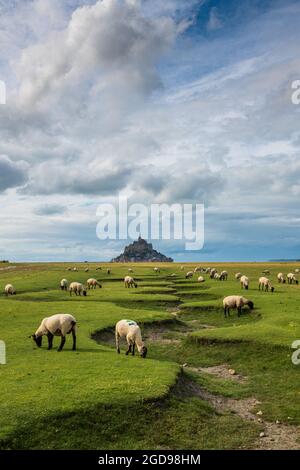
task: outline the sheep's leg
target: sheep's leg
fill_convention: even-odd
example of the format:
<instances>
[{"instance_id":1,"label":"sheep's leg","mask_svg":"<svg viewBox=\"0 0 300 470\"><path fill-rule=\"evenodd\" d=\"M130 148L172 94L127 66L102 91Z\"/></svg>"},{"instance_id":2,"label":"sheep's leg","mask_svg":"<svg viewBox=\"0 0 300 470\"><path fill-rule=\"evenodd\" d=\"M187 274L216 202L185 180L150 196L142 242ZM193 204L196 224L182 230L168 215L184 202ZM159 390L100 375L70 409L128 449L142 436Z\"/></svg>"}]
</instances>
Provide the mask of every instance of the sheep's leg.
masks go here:
<instances>
[{"instance_id":1,"label":"sheep's leg","mask_svg":"<svg viewBox=\"0 0 300 470\"><path fill-rule=\"evenodd\" d=\"M65 336L61 336L61 341L60 345L58 349L58 352L62 351L63 348L66 341L66 337Z\"/></svg>"},{"instance_id":2,"label":"sheep's leg","mask_svg":"<svg viewBox=\"0 0 300 470\"><path fill-rule=\"evenodd\" d=\"M119 336L117 332L115 332L115 337L116 345L117 353L120 354L119 340Z\"/></svg>"},{"instance_id":3,"label":"sheep's leg","mask_svg":"<svg viewBox=\"0 0 300 470\"><path fill-rule=\"evenodd\" d=\"M129 342L128 347L128 348L125 354L128 355L130 352L131 354L132 346Z\"/></svg>"},{"instance_id":4,"label":"sheep's leg","mask_svg":"<svg viewBox=\"0 0 300 470\"><path fill-rule=\"evenodd\" d=\"M72 350L75 351L76 349L76 332L74 326L72 330L73 345Z\"/></svg>"},{"instance_id":5,"label":"sheep's leg","mask_svg":"<svg viewBox=\"0 0 300 470\"><path fill-rule=\"evenodd\" d=\"M136 355L135 354L135 342L132 347L132 356Z\"/></svg>"},{"instance_id":6,"label":"sheep's leg","mask_svg":"<svg viewBox=\"0 0 300 470\"><path fill-rule=\"evenodd\" d=\"M237 310L238 317L240 317L241 313L241 307L238 307Z\"/></svg>"},{"instance_id":7,"label":"sheep's leg","mask_svg":"<svg viewBox=\"0 0 300 470\"><path fill-rule=\"evenodd\" d=\"M227 315L227 309L228 308L224 307L224 316L226 319Z\"/></svg>"},{"instance_id":8,"label":"sheep's leg","mask_svg":"<svg viewBox=\"0 0 300 470\"><path fill-rule=\"evenodd\" d=\"M48 350L51 350L53 345L53 334L49 332L48 332L47 336L48 340Z\"/></svg>"}]
</instances>

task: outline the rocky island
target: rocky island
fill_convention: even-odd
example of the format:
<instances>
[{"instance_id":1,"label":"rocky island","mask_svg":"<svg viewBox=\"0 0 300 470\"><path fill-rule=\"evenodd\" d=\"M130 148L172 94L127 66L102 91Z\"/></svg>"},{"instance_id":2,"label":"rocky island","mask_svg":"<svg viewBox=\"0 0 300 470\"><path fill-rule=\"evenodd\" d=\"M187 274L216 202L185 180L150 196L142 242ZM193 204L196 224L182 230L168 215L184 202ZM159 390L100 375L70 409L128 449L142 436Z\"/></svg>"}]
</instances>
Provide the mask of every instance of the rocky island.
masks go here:
<instances>
[{"instance_id":1,"label":"rocky island","mask_svg":"<svg viewBox=\"0 0 300 470\"><path fill-rule=\"evenodd\" d=\"M125 247L124 252L117 257L111 260L112 263L119 262L173 262L173 259L164 255L153 249L152 244L141 238L141 235L138 240Z\"/></svg>"}]
</instances>

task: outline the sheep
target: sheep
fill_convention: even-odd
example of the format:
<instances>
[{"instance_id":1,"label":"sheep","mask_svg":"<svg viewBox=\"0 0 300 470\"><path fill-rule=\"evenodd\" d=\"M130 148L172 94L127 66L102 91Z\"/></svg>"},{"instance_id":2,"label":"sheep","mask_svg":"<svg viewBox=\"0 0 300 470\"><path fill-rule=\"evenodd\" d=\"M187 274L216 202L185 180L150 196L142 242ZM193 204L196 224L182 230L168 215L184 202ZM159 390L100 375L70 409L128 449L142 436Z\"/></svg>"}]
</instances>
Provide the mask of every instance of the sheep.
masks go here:
<instances>
[{"instance_id":1,"label":"sheep","mask_svg":"<svg viewBox=\"0 0 300 470\"><path fill-rule=\"evenodd\" d=\"M274 286L273 288L271 282L268 278L264 277L260 277L259 280L259 290L265 291L269 291L269 289L272 293L274 290Z\"/></svg>"},{"instance_id":2,"label":"sheep","mask_svg":"<svg viewBox=\"0 0 300 470\"><path fill-rule=\"evenodd\" d=\"M53 345L53 336L61 336L61 341L58 350L59 353L63 348L66 340L66 334L72 333L73 341L73 345L72 350L75 351L76 349L76 321L75 317L69 314L56 314L49 317L44 318L36 332L31 336L39 348L42 344L42 337L47 335L48 341L48 350L51 350Z\"/></svg>"},{"instance_id":3,"label":"sheep","mask_svg":"<svg viewBox=\"0 0 300 470\"><path fill-rule=\"evenodd\" d=\"M111 274L111 270L109 269L107 269L107 273L108 275Z\"/></svg>"},{"instance_id":4,"label":"sheep","mask_svg":"<svg viewBox=\"0 0 300 470\"><path fill-rule=\"evenodd\" d=\"M154 267L154 272L156 273L160 273L160 269L158 267Z\"/></svg>"},{"instance_id":5,"label":"sheep","mask_svg":"<svg viewBox=\"0 0 300 470\"><path fill-rule=\"evenodd\" d=\"M242 273L239 272L235 274L235 279L238 280L241 278L242 274Z\"/></svg>"},{"instance_id":6,"label":"sheep","mask_svg":"<svg viewBox=\"0 0 300 470\"><path fill-rule=\"evenodd\" d=\"M194 269L194 273L199 272L203 271L202 270L202 268L200 267L195 267Z\"/></svg>"},{"instance_id":7,"label":"sheep","mask_svg":"<svg viewBox=\"0 0 300 470\"><path fill-rule=\"evenodd\" d=\"M203 283L201 282L205 282L205 280L203 276L199 276L197 280L199 281L197 282Z\"/></svg>"},{"instance_id":8,"label":"sheep","mask_svg":"<svg viewBox=\"0 0 300 470\"><path fill-rule=\"evenodd\" d=\"M291 273L288 273L287 276L288 284L294 284L292 283L298 284L298 280L296 278L295 274Z\"/></svg>"},{"instance_id":9,"label":"sheep","mask_svg":"<svg viewBox=\"0 0 300 470\"><path fill-rule=\"evenodd\" d=\"M89 272L89 268L87 268L89 267L85 268L85 272Z\"/></svg>"},{"instance_id":10,"label":"sheep","mask_svg":"<svg viewBox=\"0 0 300 470\"><path fill-rule=\"evenodd\" d=\"M76 282L72 282L69 287L70 295L71 296L73 292L74 292L76 296L78 295L80 296L82 292L83 296L86 296L87 294L86 288L83 285L83 284Z\"/></svg>"},{"instance_id":11,"label":"sheep","mask_svg":"<svg viewBox=\"0 0 300 470\"><path fill-rule=\"evenodd\" d=\"M135 345L136 345L139 353L142 358L146 358L147 352L147 348L142 340L142 337L140 328L135 321L127 320L120 320L115 327L115 336L117 352L120 354L119 339L125 337L127 342L128 348L126 352L127 356L130 352L134 357L135 351Z\"/></svg>"},{"instance_id":12,"label":"sheep","mask_svg":"<svg viewBox=\"0 0 300 470\"><path fill-rule=\"evenodd\" d=\"M215 272L213 278L216 280L221 280L220 277L220 273L219 275L216 271L216 274Z\"/></svg>"},{"instance_id":13,"label":"sheep","mask_svg":"<svg viewBox=\"0 0 300 470\"><path fill-rule=\"evenodd\" d=\"M11 284L7 284L5 287L4 291L6 296L11 295L16 295L16 291L13 285Z\"/></svg>"},{"instance_id":14,"label":"sheep","mask_svg":"<svg viewBox=\"0 0 300 470\"><path fill-rule=\"evenodd\" d=\"M215 275L217 272L218 271L214 268L211 268L210 271L210 279L213 279Z\"/></svg>"},{"instance_id":15,"label":"sheep","mask_svg":"<svg viewBox=\"0 0 300 470\"><path fill-rule=\"evenodd\" d=\"M277 278L279 283L285 283L286 281L286 280L283 273L279 272L281 273L278 273Z\"/></svg>"},{"instance_id":16,"label":"sheep","mask_svg":"<svg viewBox=\"0 0 300 470\"><path fill-rule=\"evenodd\" d=\"M169 276L174 277L178 276L175 274L177 273L173 273Z\"/></svg>"},{"instance_id":17,"label":"sheep","mask_svg":"<svg viewBox=\"0 0 300 470\"><path fill-rule=\"evenodd\" d=\"M187 273L185 277L187 279L192 278L194 273L192 272L194 271L191 271L187 272Z\"/></svg>"},{"instance_id":18,"label":"sheep","mask_svg":"<svg viewBox=\"0 0 300 470\"><path fill-rule=\"evenodd\" d=\"M91 289L96 289L97 287L102 288L102 286L96 279L92 278L91 278L87 280L87 288L89 289L93 288Z\"/></svg>"},{"instance_id":19,"label":"sheep","mask_svg":"<svg viewBox=\"0 0 300 470\"><path fill-rule=\"evenodd\" d=\"M66 280L65 278L61 280L60 283L61 290L63 290L67 291L68 287L68 283L67 278Z\"/></svg>"},{"instance_id":20,"label":"sheep","mask_svg":"<svg viewBox=\"0 0 300 470\"><path fill-rule=\"evenodd\" d=\"M133 273L133 269L131 268L129 268L128 271L129 273Z\"/></svg>"},{"instance_id":21,"label":"sheep","mask_svg":"<svg viewBox=\"0 0 300 470\"><path fill-rule=\"evenodd\" d=\"M65 269L68 271L71 271L72 269L73 268L69 267Z\"/></svg>"},{"instance_id":22,"label":"sheep","mask_svg":"<svg viewBox=\"0 0 300 470\"><path fill-rule=\"evenodd\" d=\"M227 280L228 278L228 272L224 270L220 273L220 280Z\"/></svg>"},{"instance_id":23,"label":"sheep","mask_svg":"<svg viewBox=\"0 0 300 470\"><path fill-rule=\"evenodd\" d=\"M232 308L236 308L237 310L238 317L241 315L242 307L246 305L252 310L254 307L254 305L252 301L245 298L245 297L237 295L232 295L224 298L223 301L224 313L224 317L230 316L230 309Z\"/></svg>"},{"instance_id":24,"label":"sheep","mask_svg":"<svg viewBox=\"0 0 300 470\"><path fill-rule=\"evenodd\" d=\"M247 276L243 275L242 275L240 279L241 288L243 289L243 288L247 290L248 290L249 286L249 278Z\"/></svg>"},{"instance_id":25,"label":"sheep","mask_svg":"<svg viewBox=\"0 0 300 470\"><path fill-rule=\"evenodd\" d=\"M295 270L296 275L297 273L298 275L300 271L297 267Z\"/></svg>"},{"instance_id":26,"label":"sheep","mask_svg":"<svg viewBox=\"0 0 300 470\"><path fill-rule=\"evenodd\" d=\"M96 270L102 270L102 268L100 267L96 267Z\"/></svg>"},{"instance_id":27,"label":"sheep","mask_svg":"<svg viewBox=\"0 0 300 470\"><path fill-rule=\"evenodd\" d=\"M75 272L79 271L78 270L77 267L74 267L73 270Z\"/></svg>"},{"instance_id":28,"label":"sheep","mask_svg":"<svg viewBox=\"0 0 300 470\"><path fill-rule=\"evenodd\" d=\"M124 286L128 288L133 287L137 288L137 284L131 276L125 276L124 281Z\"/></svg>"},{"instance_id":29,"label":"sheep","mask_svg":"<svg viewBox=\"0 0 300 470\"><path fill-rule=\"evenodd\" d=\"M184 270L184 266L181 266L180 269L182 272Z\"/></svg>"},{"instance_id":30,"label":"sheep","mask_svg":"<svg viewBox=\"0 0 300 470\"><path fill-rule=\"evenodd\" d=\"M262 271L262 274L270 274L270 271L267 269L266 269Z\"/></svg>"}]
</instances>

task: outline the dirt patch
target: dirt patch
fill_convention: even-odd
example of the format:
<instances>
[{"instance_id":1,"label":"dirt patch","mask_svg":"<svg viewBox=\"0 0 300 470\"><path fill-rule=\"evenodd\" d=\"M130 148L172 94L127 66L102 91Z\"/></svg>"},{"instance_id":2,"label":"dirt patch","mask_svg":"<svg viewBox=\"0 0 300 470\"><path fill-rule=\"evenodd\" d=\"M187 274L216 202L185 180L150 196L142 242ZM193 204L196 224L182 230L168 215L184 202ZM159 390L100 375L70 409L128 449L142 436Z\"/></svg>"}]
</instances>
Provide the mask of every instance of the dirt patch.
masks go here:
<instances>
[{"instance_id":1,"label":"dirt patch","mask_svg":"<svg viewBox=\"0 0 300 470\"><path fill-rule=\"evenodd\" d=\"M227 364L223 364L219 365L210 367L206 367L194 368L194 371L207 373L222 379L229 380L240 383L244 383L247 381L247 377L237 373L233 373L233 369Z\"/></svg>"}]
</instances>

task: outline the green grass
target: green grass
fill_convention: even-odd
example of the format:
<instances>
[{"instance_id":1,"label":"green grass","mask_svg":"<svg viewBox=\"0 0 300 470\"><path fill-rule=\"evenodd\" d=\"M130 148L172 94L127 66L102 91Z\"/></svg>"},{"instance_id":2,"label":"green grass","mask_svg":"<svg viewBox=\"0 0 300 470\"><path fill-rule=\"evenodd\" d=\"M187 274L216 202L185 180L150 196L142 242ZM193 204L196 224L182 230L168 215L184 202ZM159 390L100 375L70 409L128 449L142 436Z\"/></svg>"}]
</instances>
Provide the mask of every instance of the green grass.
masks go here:
<instances>
[{"instance_id":1,"label":"green grass","mask_svg":"<svg viewBox=\"0 0 300 470\"><path fill-rule=\"evenodd\" d=\"M192 280L185 280L184 273L193 266L188 264L183 272L177 264L162 265L160 274L155 274L151 265L133 265L134 276L138 281L139 289L125 289L122 282L130 265L111 265L111 275L106 274L107 264L102 264L102 271L95 271L97 265L89 264L90 272L84 273L85 264L76 264L80 272L66 272L67 264L18 264L15 270L0 271L1 290L7 282L13 283L17 290L17 295L9 298L0 295L0 338L7 343L7 366L0 366L1 397L0 404L0 449L19 449L30 448L69 449L218 448L222 449L252 447L258 432L257 424L242 421L239 417L231 414L218 414L205 402L196 396L186 396L176 385L181 364L185 362L196 367L227 363L249 378L244 384L237 384L211 377L206 374L187 378L213 393L236 398L254 396L262 402L261 408L268 419L300 424L300 397L299 386L300 368L291 363L291 344L294 339L300 339L300 286L277 285L275 281L277 272L282 271L286 273L296 267L291 265L269 265L276 290L273 294L257 292L257 279L266 265L252 264L217 266L229 270L229 280L225 282L210 280L201 285ZM117 355L110 342L99 344L92 338L93 332L112 327L121 318L131 318L143 325L153 325L154 331L160 321L174 321L164 326L163 338L182 340L171 343L151 340L151 328L145 328L149 352L147 359L124 356L124 346L121 355ZM35 331L43 317L60 312L74 314L78 322L78 351L71 352L71 338L67 338L64 351L58 354L56 350L46 351L46 343L39 350L28 337ZM255 310L244 314L238 319L234 311L229 319L224 319L222 311L222 299L225 295L241 293L239 283L234 280L233 273L241 270L250 277L250 289L242 293L255 302ZM87 297L77 298L59 290L59 282L62 277L83 282L89 277L97 277L104 288L89 292ZM179 324L169 311L179 304L181 309L178 315ZM177 278L166 278L173 272L177 272ZM202 323L215 328L202 328Z\"/></svg>"}]
</instances>

